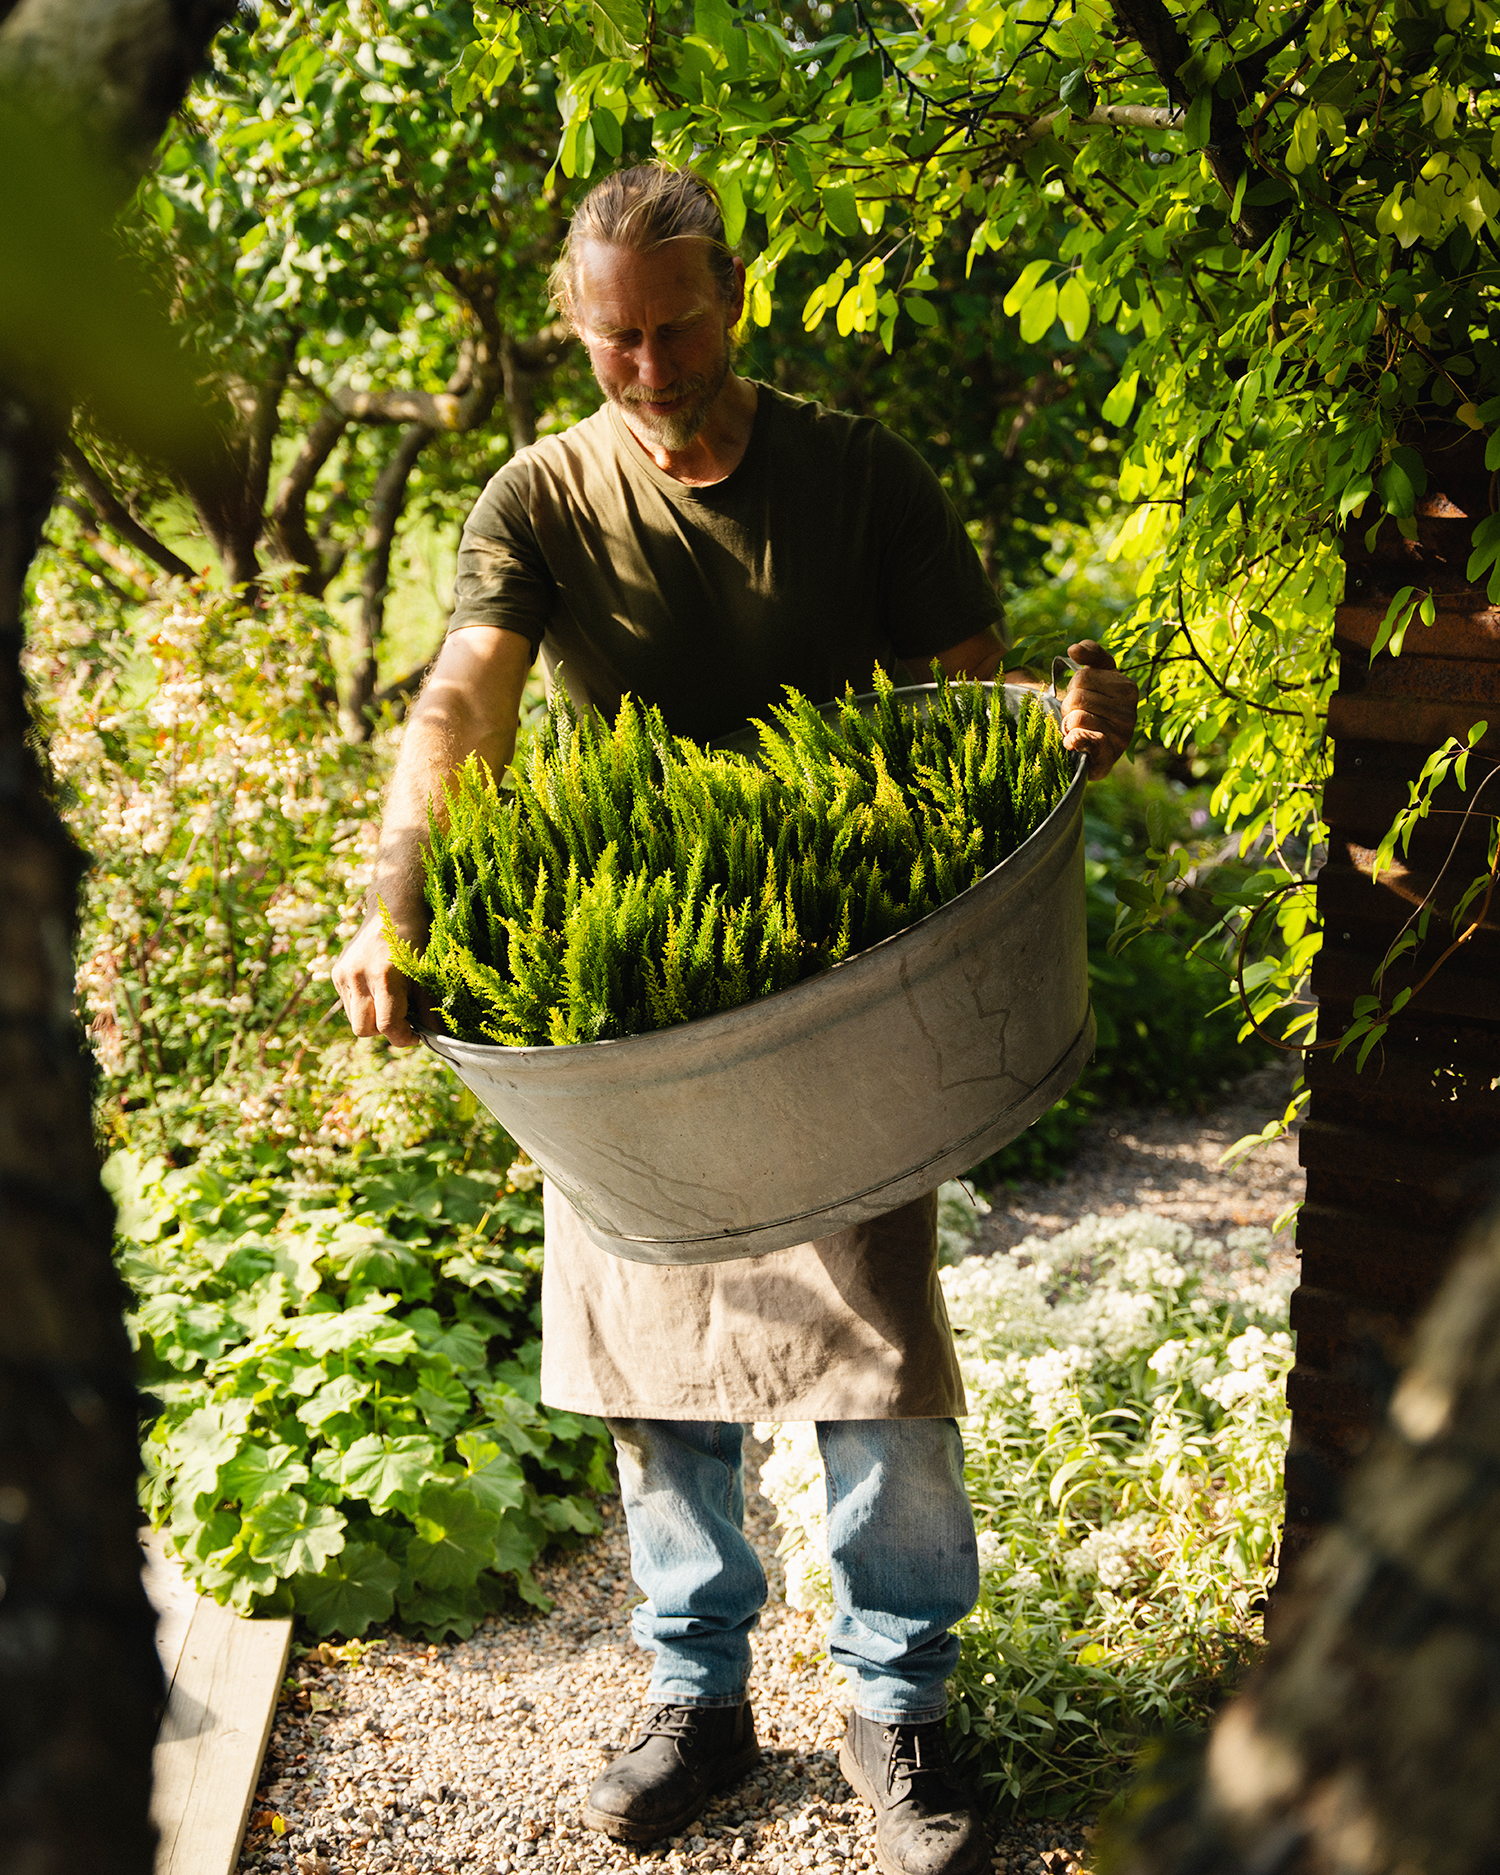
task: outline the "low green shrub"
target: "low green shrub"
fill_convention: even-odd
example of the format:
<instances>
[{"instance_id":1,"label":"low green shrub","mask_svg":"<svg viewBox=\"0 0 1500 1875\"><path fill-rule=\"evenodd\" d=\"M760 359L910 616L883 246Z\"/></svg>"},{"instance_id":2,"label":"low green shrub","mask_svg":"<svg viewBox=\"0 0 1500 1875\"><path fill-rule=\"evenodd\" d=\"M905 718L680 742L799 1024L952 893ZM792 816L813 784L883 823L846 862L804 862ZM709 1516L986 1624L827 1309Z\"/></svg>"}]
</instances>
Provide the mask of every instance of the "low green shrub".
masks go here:
<instances>
[{"instance_id":1,"label":"low green shrub","mask_svg":"<svg viewBox=\"0 0 1500 1875\"><path fill-rule=\"evenodd\" d=\"M950 1708L949 1741L995 1807L1033 1814L1066 1814L1108 1799L1149 1737L1201 1722L1258 1641L1258 1608L1274 1573L1287 1419L1283 1380L1293 1354L1286 1316L1291 1280L1267 1277L1268 1232L1244 1228L1223 1243L1195 1238L1187 1226L1141 1214L1084 1221L1048 1239L1029 1238L1009 1254L968 1258L941 1272L945 1301L956 1333L970 1410L963 1424L967 1482L978 1526L982 1579L980 1602L960 1627L961 1655ZM779 1426L760 1483L783 1524L789 1600L801 1607L830 1607L822 1473L812 1426Z\"/></svg>"},{"instance_id":2,"label":"low green shrub","mask_svg":"<svg viewBox=\"0 0 1500 1875\"><path fill-rule=\"evenodd\" d=\"M386 926L399 967L429 994L457 1038L516 1046L585 1042L671 1026L778 991L898 932L966 889L1037 829L1067 789L1073 765L1053 720L1030 698L1013 718L999 692L940 677L929 713L898 701L884 673L876 673L876 704L867 718L848 693L832 722L793 690L760 729L760 757L706 751L668 733L659 712L626 699L612 729L563 705L549 714L507 796L472 757L450 791L444 823L434 818L424 860L432 931L421 955Z\"/></svg>"},{"instance_id":3,"label":"low green shrub","mask_svg":"<svg viewBox=\"0 0 1500 1875\"><path fill-rule=\"evenodd\" d=\"M90 860L77 949L79 1002L102 1074L96 1110L104 1140L146 1154L215 1151L228 1139L307 1143L338 1096L318 1073L325 1049L336 1042L331 964L358 922L378 830L379 799L389 752L384 744L350 745L339 731L321 609L289 593L249 610L230 595L177 588L167 602L131 609L49 579L39 580L25 660L62 810Z\"/></svg>"},{"instance_id":4,"label":"low green shrub","mask_svg":"<svg viewBox=\"0 0 1500 1875\"><path fill-rule=\"evenodd\" d=\"M540 1206L513 1178L465 1166L461 1155L433 1142L405 1153L361 1155L335 1182L299 1174L274 1152L177 1168L118 1152L105 1171L119 1208L119 1266L137 1301L127 1320L138 1348L140 1382L159 1409L145 1441L148 1508L199 1589L245 1612L295 1609L318 1634L356 1635L393 1617L426 1635L468 1634L484 1613L522 1598L545 1606L530 1566L552 1536L600 1528L591 1497L610 1485L599 1422L539 1407Z\"/></svg>"}]
</instances>

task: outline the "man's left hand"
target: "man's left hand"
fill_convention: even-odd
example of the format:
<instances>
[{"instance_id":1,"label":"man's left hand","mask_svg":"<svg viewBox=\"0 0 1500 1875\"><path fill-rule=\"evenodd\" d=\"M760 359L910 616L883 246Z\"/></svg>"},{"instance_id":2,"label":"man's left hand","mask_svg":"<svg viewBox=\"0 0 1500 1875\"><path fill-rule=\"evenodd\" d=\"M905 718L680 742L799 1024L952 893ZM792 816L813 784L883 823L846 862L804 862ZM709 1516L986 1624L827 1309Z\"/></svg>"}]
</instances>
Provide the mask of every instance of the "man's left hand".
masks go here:
<instances>
[{"instance_id":1,"label":"man's left hand","mask_svg":"<svg viewBox=\"0 0 1500 1875\"><path fill-rule=\"evenodd\" d=\"M1130 741L1135 727L1139 696L1137 684L1115 668L1113 657L1095 642L1085 641L1068 646L1068 657L1083 667L1073 676L1062 701L1063 744L1071 751L1086 753L1088 778L1095 781L1108 774Z\"/></svg>"}]
</instances>

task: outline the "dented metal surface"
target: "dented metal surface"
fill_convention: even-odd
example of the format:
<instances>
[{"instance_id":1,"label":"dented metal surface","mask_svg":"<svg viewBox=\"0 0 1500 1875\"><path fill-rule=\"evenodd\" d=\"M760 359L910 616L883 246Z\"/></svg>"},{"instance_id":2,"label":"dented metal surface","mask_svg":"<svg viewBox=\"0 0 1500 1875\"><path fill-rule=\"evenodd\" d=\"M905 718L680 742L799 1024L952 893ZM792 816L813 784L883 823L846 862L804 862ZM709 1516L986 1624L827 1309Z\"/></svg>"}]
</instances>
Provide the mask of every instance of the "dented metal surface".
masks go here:
<instances>
[{"instance_id":1,"label":"dented metal surface","mask_svg":"<svg viewBox=\"0 0 1500 1875\"><path fill-rule=\"evenodd\" d=\"M508 1048L424 1035L569 1200L597 1245L629 1261L688 1265L764 1254L859 1224L939 1186L1014 1138L1067 1092L1093 1052L1095 1029L1088 989L1082 810L1085 776L1080 759L1071 786L1048 820L1019 849L947 905L836 968L753 1003L650 1034L562 1047ZM1008 691L1012 710L1029 693ZM921 700L928 687L896 693Z\"/></svg>"}]
</instances>

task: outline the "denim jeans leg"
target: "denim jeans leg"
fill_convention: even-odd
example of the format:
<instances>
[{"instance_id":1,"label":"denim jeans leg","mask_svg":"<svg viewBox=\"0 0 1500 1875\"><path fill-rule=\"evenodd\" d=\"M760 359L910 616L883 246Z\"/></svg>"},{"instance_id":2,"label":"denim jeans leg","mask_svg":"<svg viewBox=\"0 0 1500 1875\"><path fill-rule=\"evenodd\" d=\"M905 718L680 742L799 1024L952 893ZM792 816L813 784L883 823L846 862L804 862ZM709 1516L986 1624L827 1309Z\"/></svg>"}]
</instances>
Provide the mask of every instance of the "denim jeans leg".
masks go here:
<instances>
[{"instance_id":1,"label":"denim jeans leg","mask_svg":"<svg viewBox=\"0 0 1500 1875\"><path fill-rule=\"evenodd\" d=\"M855 1680L855 1705L862 1717L879 1722L923 1722L941 1718L946 1710L946 1681L958 1662L959 1642L950 1630L971 1610L979 1594L976 1530L963 1481L963 1442L953 1418L819 1422L817 1430L827 1481L829 1559L836 1610L828 1635L830 1658Z\"/></svg>"},{"instance_id":2,"label":"denim jeans leg","mask_svg":"<svg viewBox=\"0 0 1500 1875\"><path fill-rule=\"evenodd\" d=\"M638 1644L656 1654L649 1694L652 1704L734 1707L745 1698L751 1665L750 1637L768 1592L764 1570L744 1535L743 1426L732 1423L612 1419L607 1422L615 1442L635 1580L648 1599L634 1612L631 1629Z\"/></svg>"}]
</instances>

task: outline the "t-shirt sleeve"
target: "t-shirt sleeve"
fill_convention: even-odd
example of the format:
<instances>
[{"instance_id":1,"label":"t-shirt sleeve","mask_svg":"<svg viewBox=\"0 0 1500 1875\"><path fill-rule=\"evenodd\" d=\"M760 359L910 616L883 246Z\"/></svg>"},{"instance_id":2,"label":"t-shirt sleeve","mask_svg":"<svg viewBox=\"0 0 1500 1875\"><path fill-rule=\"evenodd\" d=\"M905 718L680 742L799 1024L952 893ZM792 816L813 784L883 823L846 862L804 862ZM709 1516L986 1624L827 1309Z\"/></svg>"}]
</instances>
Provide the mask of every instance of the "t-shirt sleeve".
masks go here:
<instances>
[{"instance_id":1,"label":"t-shirt sleeve","mask_svg":"<svg viewBox=\"0 0 1500 1875\"><path fill-rule=\"evenodd\" d=\"M931 467L909 443L885 428L875 429L876 485L882 491L879 506L883 518L885 589L890 638L896 655L907 662L929 659L994 626L1004 628L1003 608L956 510Z\"/></svg>"},{"instance_id":2,"label":"t-shirt sleeve","mask_svg":"<svg viewBox=\"0 0 1500 1875\"><path fill-rule=\"evenodd\" d=\"M464 525L458 550L454 609L447 625L448 632L475 625L491 625L526 636L535 655L545 634L557 586L543 554L530 515L530 473L524 455L510 461L487 484Z\"/></svg>"}]
</instances>

